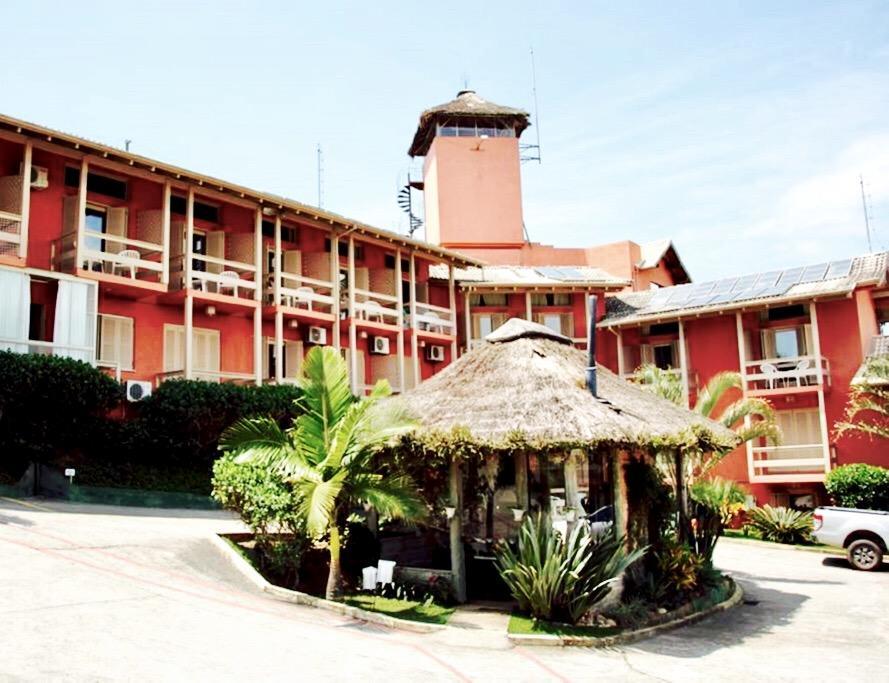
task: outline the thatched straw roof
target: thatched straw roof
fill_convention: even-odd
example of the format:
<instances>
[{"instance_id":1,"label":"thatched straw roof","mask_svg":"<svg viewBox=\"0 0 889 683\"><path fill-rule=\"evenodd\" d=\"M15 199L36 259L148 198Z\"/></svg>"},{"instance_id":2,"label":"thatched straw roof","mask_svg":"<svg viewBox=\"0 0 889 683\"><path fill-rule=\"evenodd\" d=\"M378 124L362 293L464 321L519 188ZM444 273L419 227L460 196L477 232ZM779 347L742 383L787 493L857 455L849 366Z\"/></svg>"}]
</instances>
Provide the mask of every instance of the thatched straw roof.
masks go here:
<instances>
[{"instance_id":1,"label":"thatched straw roof","mask_svg":"<svg viewBox=\"0 0 889 683\"><path fill-rule=\"evenodd\" d=\"M428 150L435 133L435 124L439 122L462 120L473 120L477 121L492 120L504 121L515 128L517 138L530 124L529 114L521 109L499 105L484 99L472 90L464 90L459 92L454 100L428 109L421 114L418 127L409 151L410 156L424 156Z\"/></svg>"},{"instance_id":2,"label":"thatched straw roof","mask_svg":"<svg viewBox=\"0 0 889 683\"><path fill-rule=\"evenodd\" d=\"M601 445L634 448L638 447L681 446L700 447L706 450L729 447L737 443L734 433L719 424L672 403L623 380L605 368L598 365L598 398L591 395L585 385L586 353L573 347L568 339L539 324L513 318L486 338L486 342L400 398L422 425L413 438L421 440L463 432L463 437L493 449L511 449L519 444L549 450Z\"/></svg>"}]
</instances>

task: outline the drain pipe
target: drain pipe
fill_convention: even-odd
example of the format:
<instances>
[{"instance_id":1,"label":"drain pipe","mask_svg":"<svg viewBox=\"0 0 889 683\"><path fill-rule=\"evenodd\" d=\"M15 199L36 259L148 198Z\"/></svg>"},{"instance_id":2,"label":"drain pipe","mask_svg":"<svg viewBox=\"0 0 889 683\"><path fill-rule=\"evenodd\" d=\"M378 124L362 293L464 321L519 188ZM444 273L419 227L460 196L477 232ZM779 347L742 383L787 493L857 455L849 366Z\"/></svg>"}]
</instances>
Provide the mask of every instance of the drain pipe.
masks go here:
<instances>
[{"instance_id":1,"label":"drain pipe","mask_svg":"<svg viewBox=\"0 0 889 683\"><path fill-rule=\"evenodd\" d=\"M588 365L586 369L586 385L591 394L597 398L597 375L596 352L596 331L597 309L597 295L590 295L588 299L589 313L588 318L589 322L588 337Z\"/></svg>"}]
</instances>

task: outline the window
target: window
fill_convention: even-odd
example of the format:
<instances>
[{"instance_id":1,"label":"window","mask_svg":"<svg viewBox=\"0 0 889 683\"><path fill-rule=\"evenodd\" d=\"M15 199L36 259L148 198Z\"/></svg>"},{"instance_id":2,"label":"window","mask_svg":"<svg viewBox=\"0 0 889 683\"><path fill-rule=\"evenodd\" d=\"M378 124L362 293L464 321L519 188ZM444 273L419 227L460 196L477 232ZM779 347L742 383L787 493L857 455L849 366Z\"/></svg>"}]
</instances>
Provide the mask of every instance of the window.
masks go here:
<instances>
[{"instance_id":1,"label":"window","mask_svg":"<svg viewBox=\"0 0 889 683\"><path fill-rule=\"evenodd\" d=\"M199 328L193 328L193 369L195 373L205 372L218 373L220 368L219 352L220 340L220 335L218 330ZM185 365L185 335L183 326L164 324L164 372L183 372Z\"/></svg>"},{"instance_id":2,"label":"window","mask_svg":"<svg viewBox=\"0 0 889 683\"><path fill-rule=\"evenodd\" d=\"M338 241L338 255L342 257L348 257L348 242L344 240ZM364 258L364 247L358 244L355 244L354 251L356 261L362 261ZM329 253L331 250L331 239L325 239L325 251Z\"/></svg>"},{"instance_id":3,"label":"window","mask_svg":"<svg viewBox=\"0 0 889 683\"><path fill-rule=\"evenodd\" d=\"M297 229L291 226L281 225L281 238L282 242L291 242L295 243L297 240ZM262 223L261 232L264 237L273 238L275 233L275 221L263 220Z\"/></svg>"},{"instance_id":4,"label":"window","mask_svg":"<svg viewBox=\"0 0 889 683\"><path fill-rule=\"evenodd\" d=\"M127 181L122 179L112 177L92 172L88 172L87 183L87 191L118 199L127 199ZM75 167L66 166L64 181L66 186L75 188L79 187L80 181L80 169Z\"/></svg>"},{"instance_id":5,"label":"window","mask_svg":"<svg viewBox=\"0 0 889 683\"><path fill-rule=\"evenodd\" d=\"M809 341L810 327L806 325L798 327L767 329L762 331L762 351L765 359L792 359L809 354L807 349L811 348Z\"/></svg>"},{"instance_id":6,"label":"window","mask_svg":"<svg viewBox=\"0 0 889 683\"><path fill-rule=\"evenodd\" d=\"M678 322L672 322L666 323L653 324L649 326L647 334L650 336L655 336L678 335L679 329Z\"/></svg>"},{"instance_id":7,"label":"window","mask_svg":"<svg viewBox=\"0 0 889 683\"><path fill-rule=\"evenodd\" d=\"M532 293L531 297L532 301L532 306L571 306L571 295L567 293Z\"/></svg>"},{"instance_id":8,"label":"window","mask_svg":"<svg viewBox=\"0 0 889 683\"><path fill-rule=\"evenodd\" d=\"M107 214L104 208L92 206L87 206L85 214L85 229L87 234L85 237L85 244L86 248L93 251L102 252L105 250L105 245L104 240L94 235L102 235L106 232L107 220Z\"/></svg>"},{"instance_id":9,"label":"window","mask_svg":"<svg viewBox=\"0 0 889 683\"><path fill-rule=\"evenodd\" d=\"M782 320L805 317L807 315L805 305L798 305L784 306L771 308L766 311L766 319L771 321Z\"/></svg>"},{"instance_id":10,"label":"window","mask_svg":"<svg viewBox=\"0 0 889 683\"><path fill-rule=\"evenodd\" d=\"M507 295L504 293L492 293L476 293L470 294L470 306L507 306Z\"/></svg>"},{"instance_id":11,"label":"window","mask_svg":"<svg viewBox=\"0 0 889 683\"><path fill-rule=\"evenodd\" d=\"M655 365L661 369L668 369L676 367L676 363L674 361L674 348L673 344L667 344L663 345L657 345L653 346L653 360Z\"/></svg>"},{"instance_id":12,"label":"window","mask_svg":"<svg viewBox=\"0 0 889 683\"><path fill-rule=\"evenodd\" d=\"M114 315L100 314L98 317L97 334L98 361L106 363L114 364L123 370L133 370L134 322L132 318Z\"/></svg>"},{"instance_id":13,"label":"window","mask_svg":"<svg viewBox=\"0 0 889 683\"><path fill-rule=\"evenodd\" d=\"M509 317L505 314L497 313L491 314L472 314L472 338L478 340L482 339L505 323Z\"/></svg>"},{"instance_id":14,"label":"window","mask_svg":"<svg viewBox=\"0 0 889 683\"><path fill-rule=\"evenodd\" d=\"M785 329L783 330L776 330L774 334L776 354L777 358L790 358L802 355L796 330L792 329Z\"/></svg>"},{"instance_id":15,"label":"window","mask_svg":"<svg viewBox=\"0 0 889 683\"><path fill-rule=\"evenodd\" d=\"M396 264L395 261L395 254L384 254L384 267L388 269L395 269ZM403 274L408 273L410 268L410 263L408 259L401 259L401 270Z\"/></svg>"},{"instance_id":16,"label":"window","mask_svg":"<svg viewBox=\"0 0 889 683\"><path fill-rule=\"evenodd\" d=\"M194 231L192 235L192 253L202 256L207 256L207 237L204 232ZM206 271L207 262L201 259L192 259L192 270L202 272Z\"/></svg>"},{"instance_id":17,"label":"window","mask_svg":"<svg viewBox=\"0 0 889 683\"><path fill-rule=\"evenodd\" d=\"M543 325L557 333L572 338L574 333L573 314L553 313L539 313L534 316L535 322Z\"/></svg>"}]
</instances>

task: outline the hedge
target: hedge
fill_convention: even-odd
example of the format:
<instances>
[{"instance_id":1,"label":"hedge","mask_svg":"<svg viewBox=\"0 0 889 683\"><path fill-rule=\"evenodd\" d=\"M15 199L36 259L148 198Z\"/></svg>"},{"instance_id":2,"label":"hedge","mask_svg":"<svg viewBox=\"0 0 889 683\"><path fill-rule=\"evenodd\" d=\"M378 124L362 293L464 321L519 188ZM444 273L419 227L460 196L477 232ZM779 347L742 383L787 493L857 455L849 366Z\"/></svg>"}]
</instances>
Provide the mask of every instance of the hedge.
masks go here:
<instances>
[{"instance_id":1,"label":"hedge","mask_svg":"<svg viewBox=\"0 0 889 683\"><path fill-rule=\"evenodd\" d=\"M828 474L825 480L825 488L836 504L842 507L866 509L889 510L889 469L863 463L858 463L837 467Z\"/></svg>"},{"instance_id":2,"label":"hedge","mask_svg":"<svg viewBox=\"0 0 889 683\"><path fill-rule=\"evenodd\" d=\"M218 457L217 442L222 431L239 418L255 415L269 415L284 422L298 413L299 388L289 385L252 386L174 379L163 383L141 403L126 403L122 386L109 376L86 363L65 358L0 352L0 469L5 480L14 481L33 460L60 468L75 466L79 485L189 492L209 495L212 463Z\"/></svg>"}]
</instances>

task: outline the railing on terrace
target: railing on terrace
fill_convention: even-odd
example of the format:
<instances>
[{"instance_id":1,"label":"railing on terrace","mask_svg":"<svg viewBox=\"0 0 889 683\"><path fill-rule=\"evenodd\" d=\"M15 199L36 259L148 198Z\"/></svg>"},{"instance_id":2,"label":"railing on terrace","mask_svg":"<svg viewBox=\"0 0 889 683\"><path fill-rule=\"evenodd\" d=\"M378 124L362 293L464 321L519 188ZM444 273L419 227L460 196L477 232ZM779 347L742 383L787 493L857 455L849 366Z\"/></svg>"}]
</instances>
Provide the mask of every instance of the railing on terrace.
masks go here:
<instances>
[{"instance_id":1,"label":"railing on terrace","mask_svg":"<svg viewBox=\"0 0 889 683\"><path fill-rule=\"evenodd\" d=\"M295 308L305 308L310 311L331 312L333 305L333 283L305 276L282 272L280 276L281 283L280 290L280 300L278 304ZM272 297L274 291L272 287Z\"/></svg>"},{"instance_id":2,"label":"railing on terrace","mask_svg":"<svg viewBox=\"0 0 889 683\"><path fill-rule=\"evenodd\" d=\"M666 369L662 369L661 372L667 375L673 376L681 380L682 374L682 370L678 368L668 368ZM629 372L624 372L620 374L621 378L628 381L633 381L636 376L636 371Z\"/></svg>"},{"instance_id":3,"label":"railing on terrace","mask_svg":"<svg viewBox=\"0 0 889 683\"><path fill-rule=\"evenodd\" d=\"M868 356L870 358L884 357L889 356L889 335L878 335L871 338L869 347Z\"/></svg>"},{"instance_id":4,"label":"railing on terrace","mask_svg":"<svg viewBox=\"0 0 889 683\"><path fill-rule=\"evenodd\" d=\"M819 443L809 444L775 445L756 447L750 449L752 459L751 466L755 477L768 476L775 478L784 475L812 474L821 475L827 471L827 460L824 454L824 445Z\"/></svg>"},{"instance_id":5,"label":"railing on terrace","mask_svg":"<svg viewBox=\"0 0 889 683\"><path fill-rule=\"evenodd\" d=\"M416 323L416 326L419 330L451 335L455 334L455 323L452 312L449 308L439 306L423 302L415 302L415 309L416 311L415 320L411 320L409 314L406 319L406 324Z\"/></svg>"},{"instance_id":6,"label":"railing on terrace","mask_svg":"<svg viewBox=\"0 0 889 683\"><path fill-rule=\"evenodd\" d=\"M197 370L192 370L192 379L197 380L216 383L223 382L246 383L251 383L255 381L255 375L251 373L245 373L218 371ZM185 370L177 370L173 371L169 371L158 374L156 382L158 385L165 381L172 379L184 379L186 375Z\"/></svg>"},{"instance_id":7,"label":"railing on terrace","mask_svg":"<svg viewBox=\"0 0 889 683\"><path fill-rule=\"evenodd\" d=\"M256 288L256 268L253 264L200 254L192 254L193 266L191 270L191 282L185 285L193 290L226 295L246 299L253 299ZM175 258L175 270L180 273L184 273L185 256ZM212 265L217 272L212 272L208 267ZM193 267L203 265L203 269Z\"/></svg>"},{"instance_id":8,"label":"railing on terrace","mask_svg":"<svg viewBox=\"0 0 889 683\"><path fill-rule=\"evenodd\" d=\"M391 325L398 325L401 320L402 313L398 308L398 300L396 296L376 292L369 290L354 288L355 306L354 318L371 322L378 322Z\"/></svg>"},{"instance_id":9,"label":"railing on terrace","mask_svg":"<svg viewBox=\"0 0 889 683\"><path fill-rule=\"evenodd\" d=\"M745 383L748 391L767 391L800 388L829 384L829 363L826 358L813 356L801 356L789 358L774 358L749 361L745 363Z\"/></svg>"},{"instance_id":10,"label":"railing on terrace","mask_svg":"<svg viewBox=\"0 0 889 683\"><path fill-rule=\"evenodd\" d=\"M67 357L95 364L95 348L91 346L73 345L66 345L48 341L24 339L0 338L0 349L23 353L39 355L47 355Z\"/></svg>"},{"instance_id":11,"label":"railing on terrace","mask_svg":"<svg viewBox=\"0 0 889 683\"><path fill-rule=\"evenodd\" d=\"M163 270L163 245L115 235L95 233L85 236L81 246L79 267L88 271L119 275L135 281L143 281L160 282ZM51 261L56 270L71 271L76 258L76 235L71 234L53 241L51 248ZM103 249L90 248L90 242L102 240ZM116 251L109 250L110 245L116 247Z\"/></svg>"},{"instance_id":12,"label":"railing on terrace","mask_svg":"<svg viewBox=\"0 0 889 683\"><path fill-rule=\"evenodd\" d=\"M0 256L17 256L21 239L21 215L5 211L0 210Z\"/></svg>"}]
</instances>

